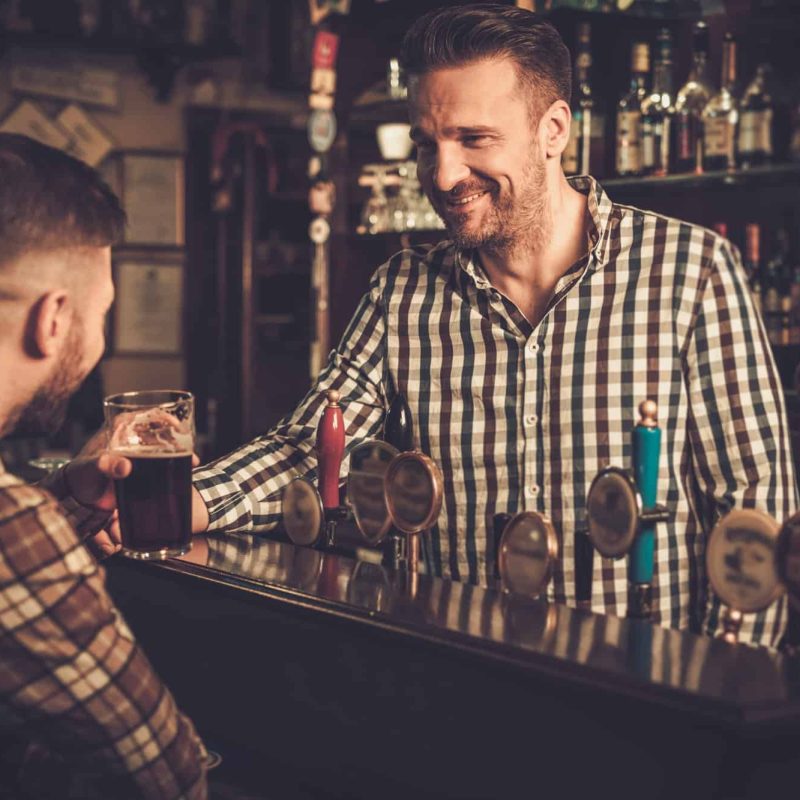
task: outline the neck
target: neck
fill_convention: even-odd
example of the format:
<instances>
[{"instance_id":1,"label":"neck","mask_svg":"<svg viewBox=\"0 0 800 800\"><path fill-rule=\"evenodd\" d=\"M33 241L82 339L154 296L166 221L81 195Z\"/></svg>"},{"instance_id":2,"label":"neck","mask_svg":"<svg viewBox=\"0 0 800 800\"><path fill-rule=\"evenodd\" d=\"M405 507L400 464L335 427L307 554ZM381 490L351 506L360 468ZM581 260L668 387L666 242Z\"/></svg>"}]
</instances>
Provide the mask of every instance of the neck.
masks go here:
<instances>
[{"instance_id":1,"label":"neck","mask_svg":"<svg viewBox=\"0 0 800 800\"><path fill-rule=\"evenodd\" d=\"M543 211L543 219L537 230L527 237L518 237L509 247L501 249L479 249L481 262L494 287L516 304L519 309L534 327L541 321L553 296L558 281L586 251L587 222L586 218L587 200L583 194L571 188L559 167L558 173L549 178L545 193L548 201Z\"/></svg>"}]
</instances>

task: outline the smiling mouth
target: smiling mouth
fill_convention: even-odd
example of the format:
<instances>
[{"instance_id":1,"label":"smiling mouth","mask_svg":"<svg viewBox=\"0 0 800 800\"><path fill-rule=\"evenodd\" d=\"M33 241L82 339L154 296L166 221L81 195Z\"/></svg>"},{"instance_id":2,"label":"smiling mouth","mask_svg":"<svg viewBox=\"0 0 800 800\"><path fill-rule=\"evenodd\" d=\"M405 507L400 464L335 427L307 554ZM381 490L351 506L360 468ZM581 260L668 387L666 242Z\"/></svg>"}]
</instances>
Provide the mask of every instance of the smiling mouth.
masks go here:
<instances>
[{"instance_id":1,"label":"smiling mouth","mask_svg":"<svg viewBox=\"0 0 800 800\"><path fill-rule=\"evenodd\" d=\"M488 194L488 190L484 190L468 195L462 198L452 199L446 199L446 205L451 208L462 208L472 203L484 195Z\"/></svg>"}]
</instances>

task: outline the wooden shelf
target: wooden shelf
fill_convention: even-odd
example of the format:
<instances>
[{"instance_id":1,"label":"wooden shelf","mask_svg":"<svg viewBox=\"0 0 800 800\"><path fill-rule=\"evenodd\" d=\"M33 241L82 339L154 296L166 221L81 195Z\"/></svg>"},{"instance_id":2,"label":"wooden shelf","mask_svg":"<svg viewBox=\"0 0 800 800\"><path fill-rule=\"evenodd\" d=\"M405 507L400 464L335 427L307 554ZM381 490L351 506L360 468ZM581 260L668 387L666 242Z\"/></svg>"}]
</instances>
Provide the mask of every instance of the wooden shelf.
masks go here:
<instances>
[{"instance_id":1,"label":"wooden shelf","mask_svg":"<svg viewBox=\"0 0 800 800\"><path fill-rule=\"evenodd\" d=\"M679 174L656 177L652 176L626 178L606 178L599 181L603 187L628 189L647 188L664 188L682 191L695 188L726 187L746 187L776 183L784 184L787 180L800 181L800 163L782 163L757 167L745 170L707 172L699 174Z\"/></svg>"}]
</instances>

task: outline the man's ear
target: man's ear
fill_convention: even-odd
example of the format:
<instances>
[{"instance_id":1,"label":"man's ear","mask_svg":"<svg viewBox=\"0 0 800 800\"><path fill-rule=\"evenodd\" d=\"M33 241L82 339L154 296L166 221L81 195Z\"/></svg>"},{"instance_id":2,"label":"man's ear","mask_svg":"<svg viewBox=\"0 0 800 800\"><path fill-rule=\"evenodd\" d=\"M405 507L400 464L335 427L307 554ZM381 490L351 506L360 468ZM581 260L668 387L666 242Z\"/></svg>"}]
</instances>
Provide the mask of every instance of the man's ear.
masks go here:
<instances>
[{"instance_id":1,"label":"man's ear","mask_svg":"<svg viewBox=\"0 0 800 800\"><path fill-rule=\"evenodd\" d=\"M29 355L36 358L53 357L60 352L73 320L72 305L67 291L57 290L40 296L30 309L26 326L25 345Z\"/></svg>"},{"instance_id":2,"label":"man's ear","mask_svg":"<svg viewBox=\"0 0 800 800\"><path fill-rule=\"evenodd\" d=\"M562 100L557 100L547 109L542 118L544 145L544 152L547 158L560 157L566 147L569 140L571 121L571 112L567 103Z\"/></svg>"}]
</instances>

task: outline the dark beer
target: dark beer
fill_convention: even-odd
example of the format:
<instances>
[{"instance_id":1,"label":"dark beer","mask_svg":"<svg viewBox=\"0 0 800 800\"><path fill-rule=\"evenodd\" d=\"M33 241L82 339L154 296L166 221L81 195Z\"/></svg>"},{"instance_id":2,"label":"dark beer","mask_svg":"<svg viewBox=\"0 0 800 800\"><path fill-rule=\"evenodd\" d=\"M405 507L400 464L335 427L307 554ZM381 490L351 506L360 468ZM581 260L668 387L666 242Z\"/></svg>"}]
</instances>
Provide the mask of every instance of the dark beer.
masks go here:
<instances>
[{"instance_id":1,"label":"dark beer","mask_svg":"<svg viewBox=\"0 0 800 800\"><path fill-rule=\"evenodd\" d=\"M192 457L190 453L137 453L123 453L133 464L132 472L128 477L114 482L122 534L122 544L128 555L141 558L162 558L186 552L190 548L191 528L191 483Z\"/></svg>"}]
</instances>

